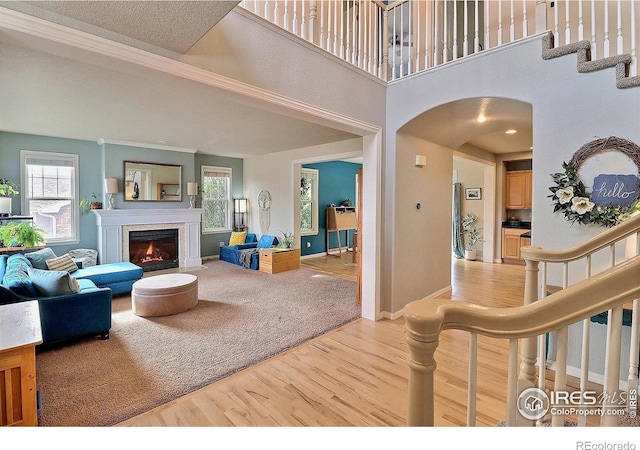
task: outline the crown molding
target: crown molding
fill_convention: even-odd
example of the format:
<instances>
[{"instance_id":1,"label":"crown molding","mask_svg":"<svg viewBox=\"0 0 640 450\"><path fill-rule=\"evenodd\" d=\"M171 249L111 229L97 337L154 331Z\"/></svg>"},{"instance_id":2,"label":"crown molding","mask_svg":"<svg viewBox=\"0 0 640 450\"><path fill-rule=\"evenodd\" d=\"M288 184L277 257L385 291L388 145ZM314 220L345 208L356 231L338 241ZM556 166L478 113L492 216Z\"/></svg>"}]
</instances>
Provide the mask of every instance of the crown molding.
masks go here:
<instances>
[{"instance_id":1,"label":"crown molding","mask_svg":"<svg viewBox=\"0 0 640 450\"><path fill-rule=\"evenodd\" d=\"M328 124L335 128L360 135L376 134L380 129L378 126L287 97L175 60L80 31L5 8L0 6L0 32L16 32L23 35L45 40L49 45L44 46L50 49L51 42L64 46L68 54L68 48L74 48L120 61L196 82L246 97L276 108L283 114L295 117L295 113L305 114L317 122Z\"/></svg>"}]
</instances>

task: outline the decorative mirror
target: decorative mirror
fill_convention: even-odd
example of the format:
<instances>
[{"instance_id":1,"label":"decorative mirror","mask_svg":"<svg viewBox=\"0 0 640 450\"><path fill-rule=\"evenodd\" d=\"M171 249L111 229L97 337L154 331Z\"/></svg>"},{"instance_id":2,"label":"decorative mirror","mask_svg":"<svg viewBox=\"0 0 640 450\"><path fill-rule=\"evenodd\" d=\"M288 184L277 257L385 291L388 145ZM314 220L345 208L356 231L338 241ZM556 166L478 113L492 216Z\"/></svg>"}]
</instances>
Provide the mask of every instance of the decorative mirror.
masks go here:
<instances>
[{"instance_id":1,"label":"decorative mirror","mask_svg":"<svg viewBox=\"0 0 640 450\"><path fill-rule=\"evenodd\" d=\"M182 187L181 172L182 166L178 165L137 162L134 161L124 161L124 201L141 201L178 202L182 201Z\"/></svg>"}]
</instances>

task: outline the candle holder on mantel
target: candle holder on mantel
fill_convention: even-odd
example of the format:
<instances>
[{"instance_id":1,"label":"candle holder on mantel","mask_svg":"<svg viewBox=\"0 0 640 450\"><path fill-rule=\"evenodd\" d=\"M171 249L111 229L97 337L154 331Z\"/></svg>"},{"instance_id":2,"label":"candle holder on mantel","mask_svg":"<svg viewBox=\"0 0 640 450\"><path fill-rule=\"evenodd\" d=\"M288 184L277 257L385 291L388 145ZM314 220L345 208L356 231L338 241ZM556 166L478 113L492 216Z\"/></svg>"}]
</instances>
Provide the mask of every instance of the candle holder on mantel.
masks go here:
<instances>
[{"instance_id":1,"label":"candle holder on mantel","mask_svg":"<svg viewBox=\"0 0 640 450\"><path fill-rule=\"evenodd\" d=\"M187 195L189 196L190 204L189 209L194 209L195 207L195 197L197 193L198 186L196 182L188 182L187 185Z\"/></svg>"}]
</instances>

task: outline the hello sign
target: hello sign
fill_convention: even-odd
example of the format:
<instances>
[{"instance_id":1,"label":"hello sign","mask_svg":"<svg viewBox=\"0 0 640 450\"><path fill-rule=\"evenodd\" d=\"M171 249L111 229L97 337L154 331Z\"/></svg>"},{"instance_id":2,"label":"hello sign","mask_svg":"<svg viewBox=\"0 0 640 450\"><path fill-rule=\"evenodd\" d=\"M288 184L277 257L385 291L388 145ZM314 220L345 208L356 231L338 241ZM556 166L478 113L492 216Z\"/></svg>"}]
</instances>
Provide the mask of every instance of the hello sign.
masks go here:
<instances>
[{"instance_id":1,"label":"hello sign","mask_svg":"<svg viewBox=\"0 0 640 450\"><path fill-rule=\"evenodd\" d=\"M591 200L598 206L611 205L628 206L635 202L637 197L640 184L640 178L634 175L619 175L601 174L595 177L591 196Z\"/></svg>"}]
</instances>

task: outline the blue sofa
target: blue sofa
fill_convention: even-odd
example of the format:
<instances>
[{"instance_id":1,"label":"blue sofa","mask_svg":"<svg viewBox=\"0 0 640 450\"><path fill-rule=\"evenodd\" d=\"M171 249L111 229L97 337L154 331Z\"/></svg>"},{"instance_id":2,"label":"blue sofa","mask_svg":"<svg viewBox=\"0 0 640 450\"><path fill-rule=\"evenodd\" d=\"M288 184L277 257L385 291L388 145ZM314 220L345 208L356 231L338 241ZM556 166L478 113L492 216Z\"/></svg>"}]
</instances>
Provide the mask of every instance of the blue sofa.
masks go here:
<instances>
[{"instance_id":1,"label":"blue sofa","mask_svg":"<svg viewBox=\"0 0 640 450\"><path fill-rule=\"evenodd\" d=\"M107 340L111 326L112 294L130 292L132 284L143 275L142 269L131 263L117 263L93 266L76 270L65 276L65 271L48 271L34 266L31 261L23 253L9 256L0 256L0 304L4 304L37 299L39 306L44 345L79 337L98 336ZM77 286L71 279L76 279Z\"/></svg>"},{"instance_id":2,"label":"blue sofa","mask_svg":"<svg viewBox=\"0 0 640 450\"><path fill-rule=\"evenodd\" d=\"M221 260L242 266L244 265L241 256L243 251L264 248L269 248L278 244L278 240L275 236L269 235L263 235L258 242L255 233L248 233L244 244L238 244L231 246L228 245L220 247L220 254L219 256ZM255 270L259 270L259 256L257 252L251 253L251 261L248 268Z\"/></svg>"}]
</instances>

